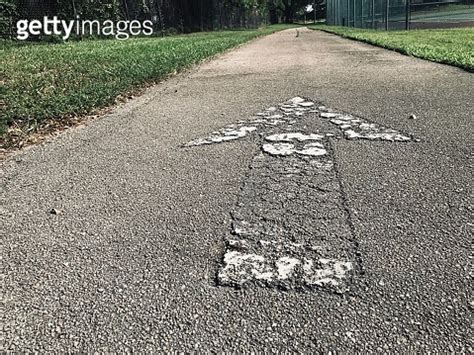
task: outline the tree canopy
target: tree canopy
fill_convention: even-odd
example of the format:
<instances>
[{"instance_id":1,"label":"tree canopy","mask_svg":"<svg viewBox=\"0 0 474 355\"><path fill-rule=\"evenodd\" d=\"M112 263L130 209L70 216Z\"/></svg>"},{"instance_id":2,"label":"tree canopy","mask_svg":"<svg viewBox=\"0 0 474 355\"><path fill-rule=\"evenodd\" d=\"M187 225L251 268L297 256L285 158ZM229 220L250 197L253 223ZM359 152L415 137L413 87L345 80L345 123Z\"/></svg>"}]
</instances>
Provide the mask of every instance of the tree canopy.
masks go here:
<instances>
[{"instance_id":1,"label":"tree canopy","mask_svg":"<svg viewBox=\"0 0 474 355\"><path fill-rule=\"evenodd\" d=\"M0 10L3 14L0 18L18 18L30 19L56 15L66 19L72 19L79 17L83 19L114 20L150 19L154 21L157 30L165 32L189 32L227 28L255 27L269 23L273 24L283 22L290 23L294 21L299 11L309 4L322 2L322 0L315 1L311 0L100 0L0 0Z\"/></svg>"}]
</instances>

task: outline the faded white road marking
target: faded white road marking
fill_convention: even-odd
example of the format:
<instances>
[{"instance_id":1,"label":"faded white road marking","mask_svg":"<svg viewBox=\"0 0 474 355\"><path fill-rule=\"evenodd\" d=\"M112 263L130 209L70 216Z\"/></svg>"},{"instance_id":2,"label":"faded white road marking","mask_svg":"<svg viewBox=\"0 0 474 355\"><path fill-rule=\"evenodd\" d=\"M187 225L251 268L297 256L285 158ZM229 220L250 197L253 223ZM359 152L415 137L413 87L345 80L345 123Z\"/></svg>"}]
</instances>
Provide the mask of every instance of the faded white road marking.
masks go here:
<instances>
[{"instance_id":1,"label":"faded white road marking","mask_svg":"<svg viewBox=\"0 0 474 355\"><path fill-rule=\"evenodd\" d=\"M340 287L344 281L351 273L353 269L353 262L322 258L309 259L303 256L299 258L287 255L279 257L275 260L266 257L261 255L251 253L247 254L239 251L232 250L227 252L224 256L224 264L218 274L218 278L221 284L225 284L237 286L242 286L253 281L263 281L268 285L282 285L282 283L298 284L309 287ZM281 249L286 250L285 245Z\"/></svg>"},{"instance_id":2,"label":"faded white road marking","mask_svg":"<svg viewBox=\"0 0 474 355\"><path fill-rule=\"evenodd\" d=\"M204 145L229 141L239 139L244 137L248 134L257 130L257 127L251 126L245 126L235 127L235 125L230 125L218 131L214 132L210 137L197 139L188 143L187 146L195 146Z\"/></svg>"},{"instance_id":3,"label":"faded white road marking","mask_svg":"<svg viewBox=\"0 0 474 355\"><path fill-rule=\"evenodd\" d=\"M395 130L386 128L378 124L365 122L361 119L348 115L331 112L324 112L320 114L321 118L329 118L331 123L337 126L342 130L345 138L351 140L357 139L378 140L395 142L407 142L412 140L410 137L403 135Z\"/></svg>"},{"instance_id":4,"label":"faded white road marking","mask_svg":"<svg viewBox=\"0 0 474 355\"><path fill-rule=\"evenodd\" d=\"M265 137L265 140L275 142L291 142L295 140L301 142L311 140L320 140L324 138L324 136L323 135L315 134L305 134L297 132L293 133L290 133L276 134Z\"/></svg>"},{"instance_id":5,"label":"faded white road marking","mask_svg":"<svg viewBox=\"0 0 474 355\"><path fill-rule=\"evenodd\" d=\"M321 288L343 293L348 290L351 278L357 271L358 260L347 214L344 205L329 144L331 137L399 142L411 141L410 137L397 131L346 113L338 112L324 106L317 106L314 102L297 96L282 104L265 109L247 120L242 120L211 133L208 137L196 139L185 146L195 146L222 143L237 140L253 134L261 145L262 152L254 157L249 174L241 190L238 205L233 213L232 232L226 239L226 249L217 276L218 284L235 287L256 286L311 289ZM307 132L308 118L317 119L324 132Z\"/></svg>"},{"instance_id":6,"label":"faded white road marking","mask_svg":"<svg viewBox=\"0 0 474 355\"><path fill-rule=\"evenodd\" d=\"M305 102L306 100L302 98L297 96L298 97L295 97L289 100L289 102L293 103L294 104L299 104Z\"/></svg>"},{"instance_id":7,"label":"faded white road marking","mask_svg":"<svg viewBox=\"0 0 474 355\"><path fill-rule=\"evenodd\" d=\"M253 279L258 280L272 280L274 277L274 273L271 267L268 266L266 259L262 256L254 254L244 254L237 251L230 251L225 254L224 259L224 267L220 272L218 276L222 283L230 282L241 285Z\"/></svg>"},{"instance_id":8,"label":"faded white road marking","mask_svg":"<svg viewBox=\"0 0 474 355\"><path fill-rule=\"evenodd\" d=\"M278 279L283 280L288 279L288 277L292 275L294 272L295 267L301 263L298 259L286 256L278 259L275 264L276 264L277 271L278 275Z\"/></svg>"},{"instance_id":9,"label":"faded white road marking","mask_svg":"<svg viewBox=\"0 0 474 355\"><path fill-rule=\"evenodd\" d=\"M297 132L290 133L276 134L265 137L265 141L275 142L277 143L270 143L264 144L262 148L264 152L273 155L287 156L289 155L296 154L310 156L321 156L327 154L327 151L322 143L318 142L308 143L303 146L302 149L297 149L293 143L285 143L288 142L296 142L319 141L326 137L319 134L305 134Z\"/></svg>"},{"instance_id":10,"label":"faded white road marking","mask_svg":"<svg viewBox=\"0 0 474 355\"><path fill-rule=\"evenodd\" d=\"M356 132L352 129L347 129L353 127L347 127L344 133L345 138L350 140L355 139L359 139L376 140L391 141L406 142L411 140L411 138L407 137L395 132L373 132L375 133L367 132Z\"/></svg>"},{"instance_id":11,"label":"faded white road marking","mask_svg":"<svg viewBox=\"0 0 474 355\"><path fill-rule=\"evenodd\" d=\"M327 154L327 150L325 149L323 144L319 143L309 143L304 146L302 150L297 150L296 153L298 154L310 156L320 156L325 155Z\"/></svg>"},{"instance_id":12,"label":"faded white road marking","mask_svg":"<svg viewBox=\"0 0 474 355\"><path fill-rule=\"evenodd\" d=\"M320 117L327 118L332 118L337 117L337 114L336 113L332 113L324 112L320 114L322 116Z\"/></svg>"},{"instance_id":13,"label":"faded white road marking","mask_svg":"<svg viewBox=\"0 0 474 355\"><path fill-rule=\"evenodd\" d=\"M287 156L292 154L296 152L295 147L293 144L287 143L275 143L271 144L264 144L262 147L263 151L269 154L277 156Z\"/></svg>"},{"instance_id":14,"label":"faded white road marking","mask_svg":"<svg viewBox=\"0 0 474 355\"><path fill-rule=\"evenodd\" d=\"M294 124L308 114L312 114L319 113L320 117L328 120L342 131L342 136L349 140L361 139L368 140L378 140L396 142L407 142L412 140L412 138L397 131L374 123L370 123L360 118L347 114L334 111L324 106L319 106L317 110L308 108L315 106L314 102L305 99L298 96L291 99L286 103L282 104L277 107L273 106L268 108L263 112L257 113L255 117L247 121L241 121L237 124L231 124L218 131L212 133L209 137L197 139L186 144L185 146L194 146L214 144L233 141L246 137L250 133L269 127L277 127L283 125L288 126ZM292 133L295 137L281 138L277 134L267 137L267 140L278 142L291 142L295 139L299 141L317 139L302 133ZM327 138L333 135L331 133L326 133ZM279 154L275 152L274 155L288 155L284 153ZM309 154L300 153L304 156ZM268 145L267 148L271 149Z\"/></svg>"}]
</instances>

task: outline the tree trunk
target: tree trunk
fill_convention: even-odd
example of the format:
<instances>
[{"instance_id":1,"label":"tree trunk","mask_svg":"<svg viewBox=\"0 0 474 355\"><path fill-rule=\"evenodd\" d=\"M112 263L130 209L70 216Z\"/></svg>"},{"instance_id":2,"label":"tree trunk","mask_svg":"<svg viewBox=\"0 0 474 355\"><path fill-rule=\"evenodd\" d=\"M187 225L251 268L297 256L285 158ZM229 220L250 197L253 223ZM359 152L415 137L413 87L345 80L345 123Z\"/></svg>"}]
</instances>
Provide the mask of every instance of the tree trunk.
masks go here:
<instances>
[{"instance_id":1,"label":"tree trunk","mask_svg":"<svg viewBox=\"0 0 474 355\"><path fill-rule=\"evenodd\" d=\"M273 0L269 0L268 4L268 8L270 24L276 24L279 22L277 8L275 3Z\"/></svg>"},{"instance_id":2,"label":"tree trunk","mask_svg":"<svg viewBox=\"0 0 474 355\"><path fill-rule=\"evenodd\" d=\"M157 0L156 7L157 5L157 10L160 24L161 36L164 37L166 27L165 26L164 18L163 13L163 0Z\"/></svg>"},{"instance_id":3,"label":"tree trunk","mask_svg":"<svg viewBox=\"0 0 474 355\"><path fill-rule=\"evenodd\" d=\"M284 12L285 23L292 23L294 18L294 8L293 1L289 0L283 2L284 9L283 13Z\"/></svg>"}]
</instances>

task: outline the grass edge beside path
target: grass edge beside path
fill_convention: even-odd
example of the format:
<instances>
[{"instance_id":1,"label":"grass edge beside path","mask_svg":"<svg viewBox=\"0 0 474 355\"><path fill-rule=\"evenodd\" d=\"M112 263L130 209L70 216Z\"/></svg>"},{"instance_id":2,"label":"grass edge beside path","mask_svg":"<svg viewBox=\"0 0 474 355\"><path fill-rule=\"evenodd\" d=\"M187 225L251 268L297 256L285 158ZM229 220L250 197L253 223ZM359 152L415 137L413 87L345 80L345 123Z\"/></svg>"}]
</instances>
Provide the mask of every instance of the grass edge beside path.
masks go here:
<instances>
[{"instance_id":1,"label":"grass edge beside path","mask_svg":"<svg viewBox=\"0 0 474 355\"><path fill-rule=\"evenodd\" d=\"M342 37L359 41L398 52L402 54L444 64L455 66L470 72L474 72L474 28L430 29L403 31L380 31L369 29L363 29L338 26L318 25L308 27L311 29L338 35Z\"/></svg>"},{"instance_id":2,"label":"grass edge beside path","mask_svg":"<svg viewBox=\"0 0 474 355\"><path fill-rule=\"evenodd\" d=\"M7 150L16 149L42 140L40 136L77 124L89 115L99 114L130 95L180 72L257 38L293 27L285 25L278 25L252 30L218 31L174 36L162 38L142 38L125 41L103 40L89 40L82 42L70 42L62 44L38 44L0 47L0 135L0 155Z\"/></svg>"}]
</instances>

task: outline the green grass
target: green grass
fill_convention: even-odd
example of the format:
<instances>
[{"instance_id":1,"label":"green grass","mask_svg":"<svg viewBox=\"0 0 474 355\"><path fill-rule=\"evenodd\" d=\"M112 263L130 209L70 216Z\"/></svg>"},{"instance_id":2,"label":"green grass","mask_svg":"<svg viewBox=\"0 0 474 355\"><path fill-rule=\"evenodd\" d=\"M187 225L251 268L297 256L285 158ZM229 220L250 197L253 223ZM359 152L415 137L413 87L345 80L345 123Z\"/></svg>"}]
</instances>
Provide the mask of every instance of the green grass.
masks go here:
<instances>
[{"instance_id":1,"label":"green grass","mask_svg":"<svg viewBox=\"0 0 474 355\"><path fill-rule=\"evenodd\" d=\"M340 35L344 37L361 41L389 49L395 50L401 53L433 61L457 66L470 71L474 71L474 28L438 29L422 30L400 31L380 31L334 26L319 25L321 26L311 26L311 28L333 33Z\"/></svg>"},{"instance_id":2,"label":"green grass","mask_svg":"<svg viewBox=\"0 0 474 355\"><path fill-rule=\"evenodd\" d=\"M449 4L441 6L438 8L414 9L411 13L411 20L416 20L429 18L444 19L448 20L461 18L466 19L472 19L474 12L474 8L470 5L461 4L457 3L458 4Z\"/></svg>"},{"instance_id":3,"label":"green grass","mask_svg":"<svg viewBox=\"0 0 474 355\"><path fill-rule=\"evenodd\" d=\"M105 107L114 103L117 97L145 84L159 80L219 53L262 35L269 34L289 26L271 26L257 30L211 32L160 38L141 38L124 41L108 40L93 40L60 44L41 44L27 45L4 42L0 50L0 134L4 136L9 125L16 123L23 127L34 126L46 119L87 114L95 109Z\"/></svg>"}]
</instances>

